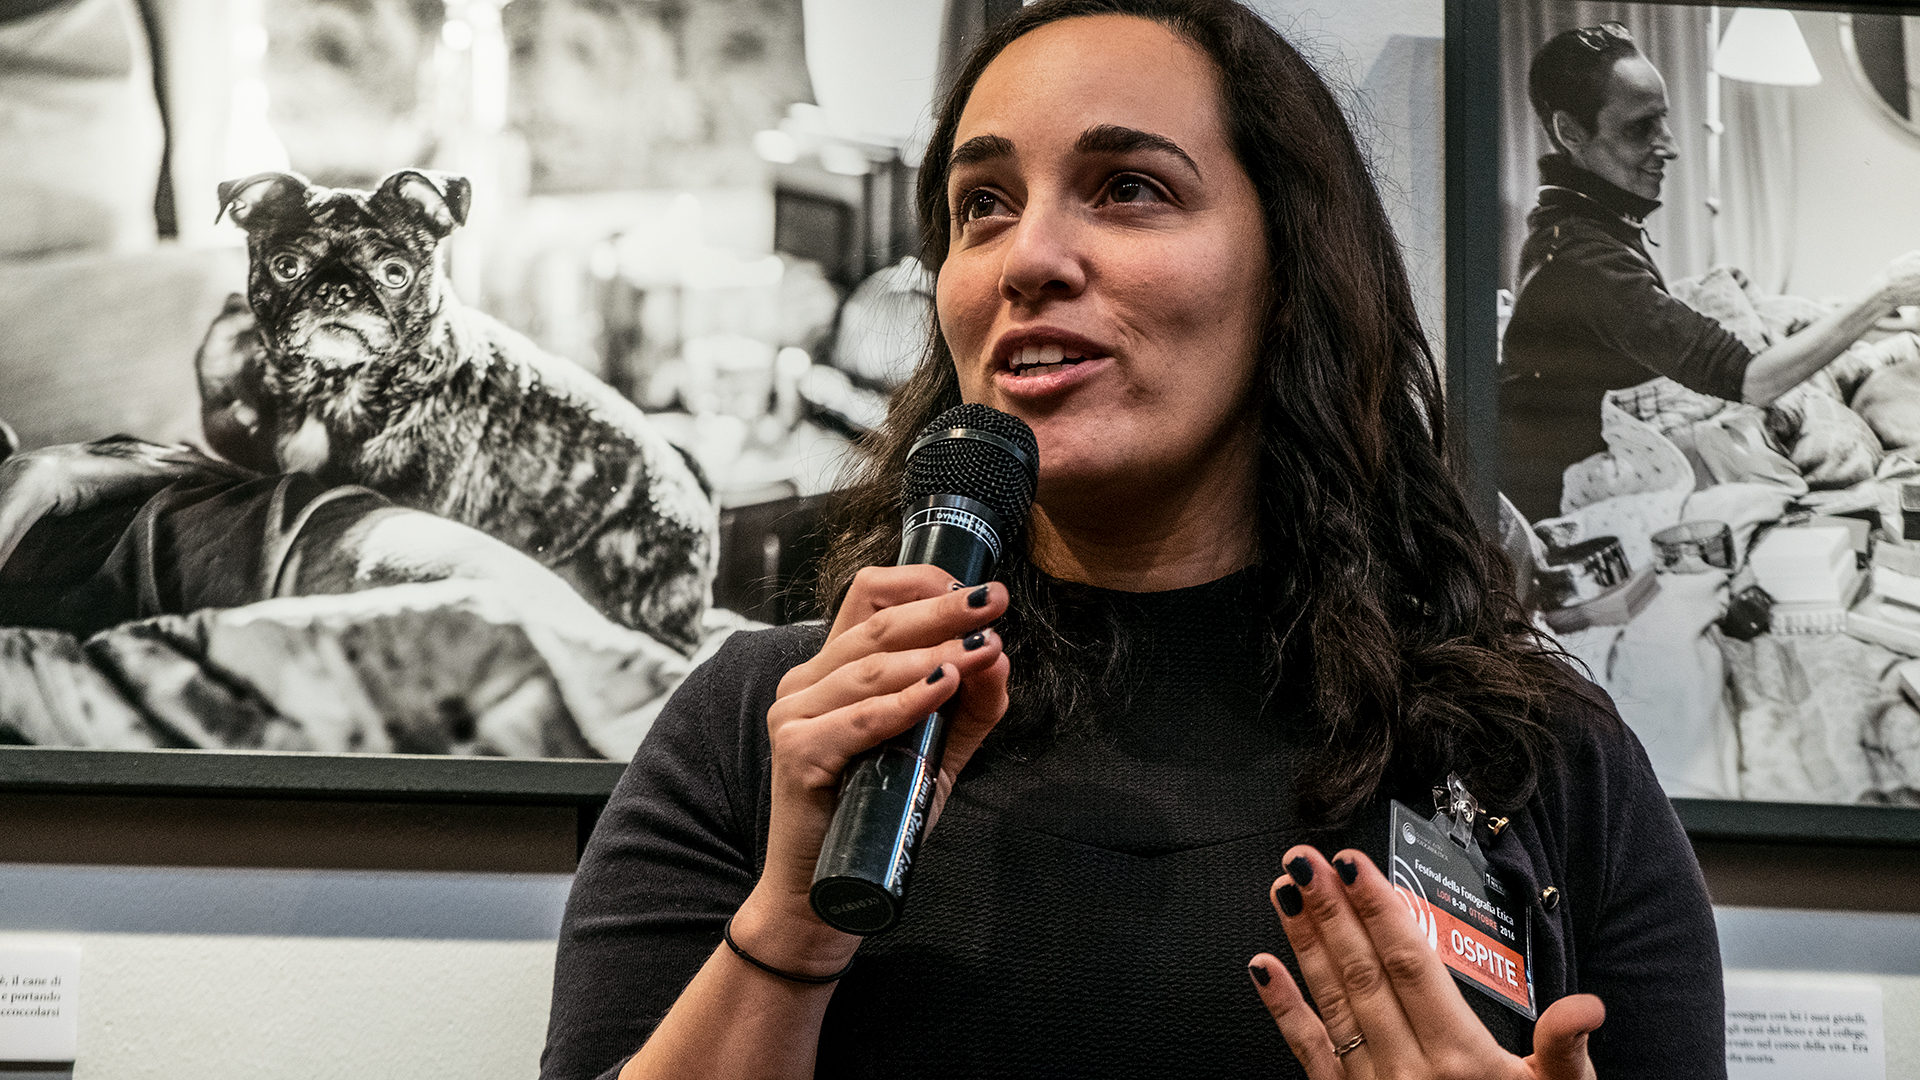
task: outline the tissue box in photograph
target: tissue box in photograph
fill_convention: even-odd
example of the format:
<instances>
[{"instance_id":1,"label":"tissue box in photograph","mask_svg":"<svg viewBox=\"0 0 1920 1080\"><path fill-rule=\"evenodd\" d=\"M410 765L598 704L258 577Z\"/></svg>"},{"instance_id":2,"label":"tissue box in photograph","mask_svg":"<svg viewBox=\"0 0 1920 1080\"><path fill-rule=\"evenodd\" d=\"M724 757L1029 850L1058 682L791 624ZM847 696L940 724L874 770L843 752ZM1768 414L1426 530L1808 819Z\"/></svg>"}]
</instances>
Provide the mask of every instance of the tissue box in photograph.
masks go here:
<instances>
[{"instance_id":1,"label":"tissue box in photograph","mask_svg":"<svg viewBox=\"0 0 1920 1080\"><path fill-rule=\"evenodd\" d=\"M1759 585L1779 603L1843 603L1850 599L1845 593L1853 578L1854 554L1848 530L1835 525L1775 529L1765 534L1748 558Z\"/></svg>"}]
</instances>

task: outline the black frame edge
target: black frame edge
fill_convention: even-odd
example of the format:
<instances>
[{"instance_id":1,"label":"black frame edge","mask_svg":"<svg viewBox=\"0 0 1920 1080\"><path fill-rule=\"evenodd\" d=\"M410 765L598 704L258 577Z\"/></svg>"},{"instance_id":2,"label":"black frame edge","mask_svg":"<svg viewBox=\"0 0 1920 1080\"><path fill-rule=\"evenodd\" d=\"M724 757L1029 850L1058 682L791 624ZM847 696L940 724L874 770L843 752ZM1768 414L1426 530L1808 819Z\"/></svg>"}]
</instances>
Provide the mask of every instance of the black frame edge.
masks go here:
<instances>
[{"instance_id":1,"label":"black frame edge","mask_svg":"<svg viewBox=\"0 0 1920 1080\"><path fill-rule=\"evenodd\" d=\"M1446 390L1453 445L1475 517L1490 531L1497 531L1497 372L1494 349L1497 327L1495 296L1498 280L1498 152L1499 122L1498 73L1499 23L1498 0L1446 0L1444 57Z\"/></svg>"},{"instance_id":2,"label":"black frame edge","mask_svg":"<svg viewBox=\"0 0 1920 1080\"><path fill-rule=\"evenodd\" d=\"M1681 798L1671 800L1688 837L1696 842L1741 842L1775 844L1808 844L1889 847L1920 847L1920 811L1912 808L1815 803L1787 803Z\"/></svg>"},{"instance_id":3,"label":"black frame edge","mask_svg":"<svg viewBox=\"0 0 1920 1080\"><path fill-rule=\"evenodd\" d=\"M593 806L604 805L626 764L622 762L577 760L292 753L189 750L112 750L9 746L0 751L0 792L112 795Z\"/></svg>"}]
</instances>

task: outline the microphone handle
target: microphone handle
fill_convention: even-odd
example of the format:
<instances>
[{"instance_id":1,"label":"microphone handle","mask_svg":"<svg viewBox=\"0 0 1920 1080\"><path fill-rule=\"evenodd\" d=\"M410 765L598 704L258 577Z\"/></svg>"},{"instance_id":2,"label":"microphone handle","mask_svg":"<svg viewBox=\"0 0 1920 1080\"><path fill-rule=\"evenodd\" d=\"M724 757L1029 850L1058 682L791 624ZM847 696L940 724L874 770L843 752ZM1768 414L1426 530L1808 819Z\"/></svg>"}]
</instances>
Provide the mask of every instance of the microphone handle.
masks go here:
<instances>
[{"instance_id":1,"label":"microphone handle","mask_svg":"<svg viewBox=\"0 0 1920 1080\"><path fill-rule=\"evenodd\" d=\"M884 932L897 923L904 909L909 871L925 831L927 814L944 749L947 718L938 710L904 732L853 759L844 776L840 799L825 839L810 895L811 906L824 922L845 932L866 935Z\"/></svg>"},{"instance_id":2,"label":"microphone handle","mask_svg":"<svg viewBox=\"0 0 1920 1080\"><path fill-rule=\"evenodd\" d=\"M822 847L810 893L811 907L823 921L844 932L872 936L897 924L905 905L909 874L925 830L935 784L943 756L947 722L944 706L901 734L854 758L843 776L840 797ZM939 566L967 586L990 581L1007 529L995 513L977 501L958 495L933 495L908 508L898 566L923 563Z\"/></svg>"}]
</instances>

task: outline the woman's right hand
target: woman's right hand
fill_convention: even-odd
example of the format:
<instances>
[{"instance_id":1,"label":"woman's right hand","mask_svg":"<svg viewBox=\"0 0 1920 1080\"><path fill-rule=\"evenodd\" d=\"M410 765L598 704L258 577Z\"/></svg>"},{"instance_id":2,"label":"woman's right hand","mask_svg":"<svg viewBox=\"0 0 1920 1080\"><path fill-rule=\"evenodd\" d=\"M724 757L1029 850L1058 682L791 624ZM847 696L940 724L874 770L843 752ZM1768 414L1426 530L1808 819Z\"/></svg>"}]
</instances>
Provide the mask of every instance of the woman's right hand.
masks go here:
<instances>
[{"instance_id":1,"label":"woman's right hand","mask_svg":"<svg viewBox=\"0 0 1920 1080\"><path fill-rule=\"evenodd\" d=\"M999 637L989 626L1008 607L1007 589L998 583L963 589L945 571L926 565L865 568L857 575L819 654L786 673L768 717L772 756L772 806L766 865L760 880L733 920L734 938L754 956L783 969L806 974L827 974L845 965L861 939L830 928L813 913L808 901L814 868L836 804L842 774L856 755L909 728L956 695L929 820L932 826L959 772L1006 710L1008 666Z\"/></svg>"}]
</instances>

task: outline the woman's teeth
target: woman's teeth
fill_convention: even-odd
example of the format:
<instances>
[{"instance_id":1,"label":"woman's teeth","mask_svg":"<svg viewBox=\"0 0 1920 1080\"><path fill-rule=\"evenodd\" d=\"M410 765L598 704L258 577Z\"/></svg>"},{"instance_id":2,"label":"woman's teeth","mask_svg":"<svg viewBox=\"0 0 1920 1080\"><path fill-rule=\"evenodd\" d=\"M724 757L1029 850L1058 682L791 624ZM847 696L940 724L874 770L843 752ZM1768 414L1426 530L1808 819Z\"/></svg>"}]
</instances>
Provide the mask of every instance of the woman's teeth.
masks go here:
<instances>
[{"instance_id":1,"label":"woman's teeth","mask_svg":"<svg viewBox=\"0 0 1920 1080\"><path fill-rule=\"evenodd\" d=\"M1080 362L1086 357L1068 357L1060 345L1042 345L1023 348L1011 358L1010 371L1017 376L1037 374L1044 368L1053 368Z\"/></svg>"}]
</instances>

